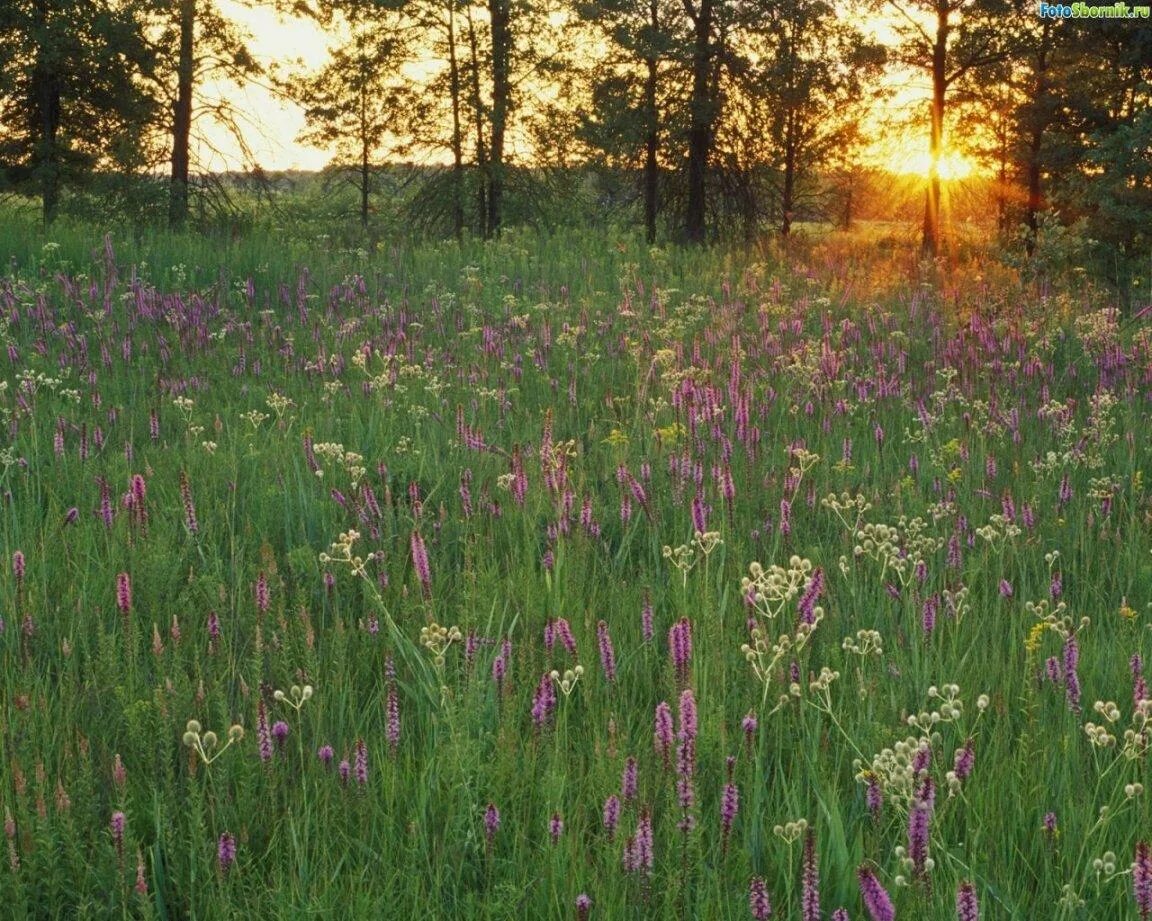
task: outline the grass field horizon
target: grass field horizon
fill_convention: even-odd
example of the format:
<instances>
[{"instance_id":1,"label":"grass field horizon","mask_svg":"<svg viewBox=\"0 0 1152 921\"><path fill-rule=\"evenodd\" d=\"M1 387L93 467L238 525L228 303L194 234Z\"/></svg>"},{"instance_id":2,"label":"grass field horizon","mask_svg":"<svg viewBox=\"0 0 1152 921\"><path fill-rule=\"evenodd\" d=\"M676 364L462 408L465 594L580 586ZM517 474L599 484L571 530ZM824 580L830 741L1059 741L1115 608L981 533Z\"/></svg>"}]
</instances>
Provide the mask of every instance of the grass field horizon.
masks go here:
<instances>
[{"instance_id":1,"label":"grass field horizon","mask_svg":"<svg viewBox=\"0 0 1152 921\"><path fill-rule=\"evenodd\" d=\"M1147 482L1152 339L1147 320L1077 274L1027 281L971 239L956 244L956 264L926 262L890 227L746 249L649 247L627 232L509 233L502 241L357 247L264 233L224 243L186 234L129 239L81 224L36 233L16 220L0 232L0 408L10 437L0 455L4 598L0 635L5 850L0 899L14 918L674 918L931 919L1147 918L1152 911L1148 742L1152 705L1144 674L1152 601L1152 499Z\"/></svg>"}]
</instances>

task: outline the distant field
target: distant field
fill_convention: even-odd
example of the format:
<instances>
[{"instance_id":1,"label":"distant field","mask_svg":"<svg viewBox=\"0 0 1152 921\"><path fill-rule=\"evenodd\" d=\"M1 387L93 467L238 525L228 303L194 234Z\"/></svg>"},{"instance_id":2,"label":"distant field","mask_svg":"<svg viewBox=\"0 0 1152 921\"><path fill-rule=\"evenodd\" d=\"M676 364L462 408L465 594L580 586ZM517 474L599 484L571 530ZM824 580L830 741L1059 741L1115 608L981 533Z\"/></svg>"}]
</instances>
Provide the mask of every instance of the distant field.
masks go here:
<instances>
[{"instance_id":1,"label":"distant field","mask_svg":"<svg viewBox=\"0 0 1152 921\"><path fill-rule=\"evenodd\" d=\"M0 867L1 913L10 918L767 918L908 918L1016 919L1148 917L1152 904L1147 658L1152 597L1151 464L1152 332L1085 288L1027 286L965 241L962 267L940 275L887 226L763 246L755 253L645 248L628 235L514 235L496 244L388 245L371 252L292 237L118 239L79 228L42 238L13 225L0 232L0 407L9 435L1 451L0 792L8 867Z\"/></svg>"}]
</instances>

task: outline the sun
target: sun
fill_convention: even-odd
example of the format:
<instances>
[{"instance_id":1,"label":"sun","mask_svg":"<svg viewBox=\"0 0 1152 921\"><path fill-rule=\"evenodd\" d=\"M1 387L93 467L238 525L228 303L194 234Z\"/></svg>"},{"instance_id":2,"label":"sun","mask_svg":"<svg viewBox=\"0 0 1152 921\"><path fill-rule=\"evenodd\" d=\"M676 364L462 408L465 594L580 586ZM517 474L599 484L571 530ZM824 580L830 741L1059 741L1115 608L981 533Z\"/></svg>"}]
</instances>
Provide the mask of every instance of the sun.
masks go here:
<instances>
[{"instance_id":1,"label":"sun","mask_svg":"<svg viewBox=\"0 0 1152 921\"><path fill-rule=\"evenodd\" d=\"M899 152L892 155L886 164L889 171L898 174L919 176L926 178L930 175L931 159L927 151L919 152ZM945 181L966 179L975 171L975 166L969 159L954 151L946 151L940 159L939 170L940 178Z\"/></svg>"}]
</instances>

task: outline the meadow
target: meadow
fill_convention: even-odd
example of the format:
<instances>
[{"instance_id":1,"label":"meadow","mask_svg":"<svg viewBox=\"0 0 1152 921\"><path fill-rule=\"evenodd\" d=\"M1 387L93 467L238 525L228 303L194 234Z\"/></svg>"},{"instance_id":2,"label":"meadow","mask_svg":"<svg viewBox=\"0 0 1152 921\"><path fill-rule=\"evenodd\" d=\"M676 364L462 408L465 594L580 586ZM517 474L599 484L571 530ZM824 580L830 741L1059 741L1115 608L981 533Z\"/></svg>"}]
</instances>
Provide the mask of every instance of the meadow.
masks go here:
<instances>
[{"instance_id":1,"label":"meadow","mask_svg":"<svg viewBox=\"0 0 1152 921\"><path fill-rule=\"evenodd\" d=\"M0 725L4 830L0 898L6 918L254 918L1147 919L1152 913L1147 656L1152 576L1148 438L1152 332L1088 287L1028 284L976 255L952 276L905 253L831 241L799 251L659 250L613 234L510 235L500 243L341 249L324 240L127 240L81 228L45 236L15 225L0 231L0 408L8 434L0 455Z\"/></svg>"}]
</instances>

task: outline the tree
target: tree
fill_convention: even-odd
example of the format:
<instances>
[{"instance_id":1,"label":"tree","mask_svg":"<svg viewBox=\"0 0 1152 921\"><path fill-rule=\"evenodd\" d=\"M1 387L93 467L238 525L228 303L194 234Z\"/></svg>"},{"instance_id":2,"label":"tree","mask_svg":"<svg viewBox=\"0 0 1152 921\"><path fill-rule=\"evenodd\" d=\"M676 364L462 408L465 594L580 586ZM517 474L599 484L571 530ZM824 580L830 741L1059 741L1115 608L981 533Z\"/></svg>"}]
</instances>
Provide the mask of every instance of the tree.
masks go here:
<instances>
[{"instance_id":1,"label":"tree","mask_svg":"<svg viewBox=\"0 0 1152 921\"><path fill-rule=\"evenodd\" d=\"M610 43L609 49L591 72L592 109L585 114L582 134L596 149L630 166L637 160L642 161L641 183L646 240L655 243L660 206L660 174L667 132L665 112L671 103L664 97L676 90L665 86L664 76L670 67L675 67L677 9L667 0L602 0L579 4L576 11L585 22L596 27L602 39Z\"/></svg>"},{"instance_id":2,"label":"tree","mask_svg":"<svg viewBox=\"0 0 1152 921\"><path fill-rule=\"evenodd\" d=\"M211 0L152 0L140 7L149 11L151 43L159 62L152 83L152 91L166 117L160 120L159 128L169 140L169 223L174 230L186 225L189 212L194 127L199 119L208 118L228 127L242 149L246 148L241 114L225 98L205 99L199 90L208 78L223 79L241 85L262 75L263 70L248 52L243 35Z\"/></svg>"},{"instance_id":3,"label":"tree","mask_svg":"<svg viewBox=\"0 0 1152 921\"><path fill-rule=\"evenodd\" d=\"M718 76L715 66L720 45L716 34L717 18L716 0L682 0L690 23L691 59L691 87L689 103L687 182L687 201L685 217L684 234L686 242L699 244L705 240L707 208L706 180L714 138L714 131L720 108L717 90Z\"/></svg>"},{"instance_id":4,"label":"tree","mask_svg":"<svg viewBox=\"0 0 1152 921\"><path fill-rule=\"evenodd\" d=\"M942 198L940 163L945 150L948 91L957 81L975 74L981 69L1004 59L1011 52L1003 22L1010 9L1004 0L884 0L899 18L895 28L900 41L893 53L893 60L907 67L927 73L930 77L931 91L929 110L929 145L930 163L923 224L922 247L929 256L938 253L941 244Z\"/></svg>"},{"instance_id":5,"label":"tree","mask_svg":"<svg viewBox=\"0 0 1152 921\"><path fill-rule=\"evenodd\" d=\"M52 224L59 212L62 191L67 185L82 185L99 169L125 168L137 162L146 143L146 126L154 114L154 103L141 89L141 79L151 73L155 62L143 38L142 27L133 5L105 0L9 0L0 12L0 106L6 117L0 137L0 166L8 183L39 196L44 224Z\"/></svg>"},{"instance_id":6,"label":"tree","mask_svg":"<svg viewBox=\"0 0 1152 921\"><path fill-rule=\"evenodd\" d=\"M743 131L763 141L763 155L778 177L778 230L787 237L800 204L813 194L819 168L831 166L836 158L848 159L849 149L858 142L859 125L868 90L878 76L885 58L883 48L867 39L826 0L783 0L758 8L731 56L741 63L732 65L734 91L752 98L759 112L744 124Z\"/></svg>"},{"instance_id":7,"label":"tree","mask_svg":"<svg viewBox=\"0 0 1152 921\"><path fill-rule=\"evenodd\" d=\"M355 164L354 181L359 197L359 216L363 226L368 227L373 173L386 149L398 150L397 132L400 118L411 102L411 92L399 69L408 53L404 28L395 13L382 11L371 17L357 17L347 23L348 39L333 51L328 62L316 73L298 79L288 84L289 92L303 107L307 126L299 138L303 141L334 149L336 164Z\"/></svg>"}]
</instances>

